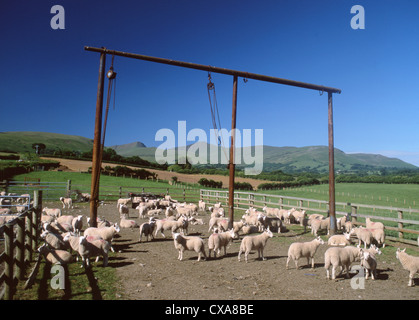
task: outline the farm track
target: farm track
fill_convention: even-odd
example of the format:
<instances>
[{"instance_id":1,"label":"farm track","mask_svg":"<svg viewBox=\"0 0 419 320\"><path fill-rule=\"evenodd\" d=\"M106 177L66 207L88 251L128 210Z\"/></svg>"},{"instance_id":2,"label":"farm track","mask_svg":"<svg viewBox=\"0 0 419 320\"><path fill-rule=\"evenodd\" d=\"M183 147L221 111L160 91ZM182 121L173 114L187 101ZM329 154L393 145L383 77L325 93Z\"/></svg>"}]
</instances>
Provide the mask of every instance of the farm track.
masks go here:
<instances>
[{"instance_id":1,"label":"farm track","mask_svg":"<svg viewBox=\"0 0 419 320\"><path fill-rule=\"evenodd\" d=\"M229 177L221 175L197 174L186 174L161 170L146 168L146 170L157 174L159 179L171 181L172 177L176 176L179 182L189 183L193 184L197 184L200 179L203 178L211 179L217 181L221 181L223 184L223 186L228 186L229 181ZM65 167L64 171L79 172L87 172L88 168L92 166L92 161L75 160L56 158L43 158L60 162L61 166ZM251 184L253 188L255 188L262 183L275 182L275 181L262 180L247 178L235 177L235 182L247 182ZM101 166L108 166L115 167L121 164L116 164L103 162ZM137 167L126 166L133 169L138 169Z\"/></svg>"},{"instance_id":2,"label":"farm track","mask_svg":"<svg viewBox=\"0 0 419 320\"><path fill-rule=\"evenodd\" d=\"M310 233L303 234L298 225L290 231L280 234L274 234L274 238L270 239L265 250L266 261L257 260L257 252L252 252L249 256L249 263L244 263L244 254L240 263L237 258L240 244L240 240L235 240L228 249L226 257L197 262L197 253L186 251L182 262L177 260L178 253L168 232L165 240L159 233L154 241L138 243L139 229L122 229L119 237L114 240L115 255L110 258L109 267L117 268L121 298L127 300L283 300L359 300L363 299L380 300L416 300L419 296L419 279L415 280L416 287L407 287L408 272L401 267L394 254L386 258L378 257L378 280L366 280L364 289L353 289L350 283L359 281L338 277L336 281L325 279L324 254L328 245L320 246L316 254L314 271L307 267L305 259L300 259L299 265L303 267L297 271L290 262L290 270L285 269L288 248L291 243L297 241L309 241L313 239ZM201 212L200 217L205 221L205 225L193 225L189 227L189 234L201 236L207 245L209 215ZM98 216L104 217L114 222L120 220L114 202L98 207ZM63 214L80 214L89 215L88 206L81 206L72 210L67 210ZM138 214L133 208L129 216L140 223L147 220L138 218ZM388 246L382 250L395 250ZM398 246L395 242L391 246Z\"/></svg>"}]
</instances>

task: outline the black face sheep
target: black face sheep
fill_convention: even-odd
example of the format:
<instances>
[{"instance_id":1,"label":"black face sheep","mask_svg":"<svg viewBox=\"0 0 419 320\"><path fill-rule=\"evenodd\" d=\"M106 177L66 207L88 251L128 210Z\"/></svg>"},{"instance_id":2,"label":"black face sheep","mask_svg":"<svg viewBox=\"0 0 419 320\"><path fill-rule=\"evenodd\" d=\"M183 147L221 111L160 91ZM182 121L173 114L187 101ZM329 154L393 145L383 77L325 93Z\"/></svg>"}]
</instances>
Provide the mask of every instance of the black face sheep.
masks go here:
<instances>
[{"instance_id":1,"label":"black face sheep","mask_svg":"<svg viewBox=\"0 0 419 320\"><path fill-rule=\"evenodd\" d=\"M330 271L329 269L332 265L332 279L336 279L336 270L339 265L342 269L338 276L346 269L346 277L349 277L349 269L352 262L356 261L360 261L361 255L361 249L354 247L348 246L346 247L332 247L328 249L325 253L325 264L324 266L326 270L326 278L330 280Z\"/></svg>"},{"instance_id":2,"label":"black face sheep","mask_svg":"<svg viewBox=\"0 0 419 320\"><path fill-rule=\"evenodd\" d=\"M262 233L262 234L254 236L245 236L242 240L238 256L238 261L241 261L241 255L244 251L245 255L245 260L247 264L248 260L248 254L249 254L251 250L257 250L258 252L258 259L262 257L262 261L267 259L263 256L263 251L269 238L272 238L273 236L272 232L268 229Z\"/></svg>"},{"instance_id":3,"label":"black face sheep","mask_svg":"<svg viewBox=\"0 0 419 320\"><path fill-rule=\"evenodd\" d=\"M208 240L209 253L209 257L211 257L211 251L214 250L214 258L216 258L217 254L220 256L221 249L223 246L224 250L224 255L226 255L226 252L227 246L233 239L237 237L236 233L234 232L234 228L230 230L225 232L219 233L215 233L211 234Z\"/></svg>"},{"instance_id":4,"label":"black face sheep","mask_svg":"<svg viewBox=\"0 0 419 320\"><path fill-rule=\"evenodd\" d=\"M401 251L399 247L396 252L396 257L400 262L404 269L409 271L409 279L408 286L413 286L413 279L415 274L418 273L419 269L419 257L414 256L410 255L405 252L406 249L402 250Z\"/></svg>"},{"instance_id":5,"label":"black face sheep","mask_svg":"<svg viewBox=\"0 0 419 320\"><path fill-rule=\"evenodd\" d=\"M307 257L307 265L309 265L309 260L311 257L311 268L314 269L314 256L317 250L320 245L324 244L324 242L319 236L313 240L308 242L295 242L290 245L288 252L288 258L286 264L286 269L288 269L288 264L292 257L295 263L296 269L298 269L298 260L302 257Z\"/></svg>"},{"instance_id":6,"label":"black face sheep","mask_svg":"<svg viewBox=\"0 0 419 320\"><path fill-rule=\"evenodd\" d=\"M183 252L186 250L190 251L194 251L198 253L198 257L197 261L201 261L201 256L202 254L206 260L205 246L204 241L200 237L194 236L182 236L182 235L178 233L174 233L173 235L175 248L179 251L178 260L182 261L183 257Z\"/></svg>"}]
</instances>

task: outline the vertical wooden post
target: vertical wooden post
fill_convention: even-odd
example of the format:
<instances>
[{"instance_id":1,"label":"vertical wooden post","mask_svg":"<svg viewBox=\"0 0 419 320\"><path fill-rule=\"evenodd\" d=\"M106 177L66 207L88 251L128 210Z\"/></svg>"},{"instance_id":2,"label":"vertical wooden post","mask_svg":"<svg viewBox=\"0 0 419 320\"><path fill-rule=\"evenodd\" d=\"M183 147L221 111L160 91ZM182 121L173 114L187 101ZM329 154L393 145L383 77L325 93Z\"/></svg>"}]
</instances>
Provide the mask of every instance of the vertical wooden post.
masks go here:
<instances>
[{"instance_id":1,"label":"vertical wooden post","mask_svg":"<svg viewBox=\"0 0 419 320\"><path fill-rule=\"evenodd\" d=\"M336 233L337 229L335 211L335 183L334 160L334 147L333 124L333 104L332 93L328 91L328 129L329 151L329 205L330 227L330 235L334 235Z\"/></svg>"},{"instance_id":2,"label":"vertical wooden post","mask_svg":"<svg viewBox=\"0 0 419 320\"><path fill-rule=\"evenodd\" d=\"M90 227L97 227L97 210L99 198L99 185L100 173L101 161L100 157L101 153L101 142L102 120L103 104L104 82L105 75L106 53L102 52L100 56L99 76L98 81L98 86L96 106L95 126L94 135L94 139L92 161L92 171L91 188L90 211Z\"/></svg>"},{"instance_id":3,"label":"vertical wooden post","mask_svg":"<svg viewBox=\"0 0 419 320\"><path fill-rule=\"evenodd\" d=\"M13 287L13 270L14 266L13 245L13 240L14 236L13 229L13 225L6 224L4 229L5 245L4 251L5 257L5 269L4 271L5 279L4 283L5 285L4 300L13 300L13 296L14 292Z\"/></svg>"},{"instance_id":4,"label":"vertical wooden post","mask_svg":"<svg viewBox=\"0 0 419 320\"><path fill-rule=\"evenodd\" d=\"M17 236L16 257L16 275L17 279L22 280L23 280L25 272L24 251L25 253L25 216L22 216L18 218L17 223Z\"/></svg>"},{"instance_id":5,"label":"vertical wooden post","mask_svg":"<svg viewBox=\"0 0 419 320\"><path fill-rule=\"evenodd\" d=\"M229 203L228 201L229 207L229 228L233 229L234 211L234 192L235 170L234 158L235 148L235 136L236 124L237 102L237 85L238 77L235 75L233 78L233 87L232 110L232 120L231 131L230 148L229 171Z\"/></svg>"},{"instance_id":6,"label":"vertical wooden post","mask_svg":"<svg viewBox=\"0 0 419 320\"><path fill-rule=\"evenodd\" d=\"M403 219L403 211L398 211L398 219ZM397 233L399 234L399 238L402 239L403 239L404 236L402 231L401 230ZM403 229L403 224L402 222L398 222L398 227L399 229Z\"/></svg>"}]
</instances>

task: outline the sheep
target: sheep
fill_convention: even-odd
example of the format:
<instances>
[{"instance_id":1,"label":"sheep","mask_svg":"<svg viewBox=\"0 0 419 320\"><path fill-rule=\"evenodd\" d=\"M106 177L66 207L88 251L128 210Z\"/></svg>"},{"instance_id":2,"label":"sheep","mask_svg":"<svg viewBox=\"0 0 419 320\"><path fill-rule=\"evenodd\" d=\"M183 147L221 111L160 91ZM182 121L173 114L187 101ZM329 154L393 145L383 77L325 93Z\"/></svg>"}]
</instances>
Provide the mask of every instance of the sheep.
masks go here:
<instances>
[{"instance_id":1,"label":"sheep","mask_svg":"<svg viewBox=\"0 0 419 320\"><path fill-rule=\"evenodd\" d=\"M241 256L242 252L245 252L245 258L246 264L248 261L248 255L250 251L256 249L258 252L258 260L261 256L263 261L267 259L263 256L263 251L268 239L273 237L273 235L269 228L262 233L262 234L254 236L245 236L242 240L238 256L238 261L241 261Z\"/></svg>"},{"instance_id":2,"label":"sheep","mask_svg":"<svg viewBox=\"0 0 419 320\"><path fill-rule=\"evenodd\" d=\"M67 251L63 250L57 250L49 248L48 248L45 244L38 248L38 252L43 255L48 262L52 264L65 265L73 261L72 255Z\"/></svg>"},{"instance_id":3,"label":"sheep","mask_svg":"<svg viewBox=\"0 0 419 320\"><path fill-rule=\"evenodd\" d=\"M219 233L215 233L211 234L208 240L209 253L209 257L211 257L211 250L214 250L214 257L215 259L217 254L220 255L221 248L224 247L224 255L226 255L226 252L227 246L233 239L237 237L236 233L234 232L234 228L230 230L225 232Z\"/></svg>"},{"instance_id":4,"label":"sheep","mask_svg":"<svg viewBox=\"0 0 419 320\"><path fill-rule=\"evenodd\" d=\"M105 217L99 218L101 217L97 217L96 222L97 220L97 228L109 227L114 223L112 223L104 218ZM90 217L88 217L87 219L87 223L90 227L91 226L90 221Z\"/></svg>"},{"instance_id":5,"label":"sheep","mask_svg":"<svg viewBox=\"0 0 419 320\"><path fill-rule=\"evenodd\" d=\"M16 201L17 203L21 203L30 202L28 201L30 198L30 194L21 194L19 198L18 197Z\"/></svg>"},{"instance_id":6,"label":"sheep","mask_svg":"<svg viewBox=\"0 0 419 320\"><path fill-rule=\"evenodd\" d=\"M281 209L277 208L272 208L268 207L265 205L262 210L264 212L269 216L277 216L279 214L279 210Z\"/></svg>"},{"instance_id":7,"label":"sheep","mask_svg":"<svg viewBox=\"0 0 419 320\"><path fill-rule=\"evenodd\" d=\"M108 263L108 255L110 247L109 242L103 239L94 240L90 241L87 241L86 237L82 236L79 239L79 249L78 251L82 259L83 266L88 267L90 266L90 257L96 257L96 263L100 256L104 257L103 258L103 267L106 267Z\"/></svg>"},{"instance_id":8,"label":"sheep","mask_svg":"<svg viewBox=\"0 0 419 320\"><path fill-rule=\"evenodd\" d=\"M60 217L62 213L61 210L62 209L56 208L50 208L44 207L42 211L42 212L46 212L44 213L50 216L52 216L56 218Z\"/></svg>"},{"instance_id":9,"label":"sheep","mask_svg":"<svg viewBox=\"0 0 419 320\"><path fill-rule=\"evenodd\" d=\"M384 230L384 224L380 222L375 222L371 221L371 219L370 218L366 218L366 228L370 229L377 228Z\"/></svg>"},{"instance_id":10,"label":"sheep","mask_svg":"<svg viewBox=\"0 0 419 320\"><path fill-rule=\"evenodd\" d=\"M200 211L204 211L205 213L206 209L206 204L203 200L199 200L198 207Z\"/></svg>"},{"instance_id":11,"label":"sheep","mask_svg":"<svg viewBox=\"0 0 419 320\"><path fill-rule=\"evenodd\" d=\"M173 208L169 206L169 207L166 208L165 213L166 218L168 218L172 216L175 216L175 212L174 208Z\"/></svg>"},{"instance_id":12,"label":"sheep","mask_svg":"<svg viewBox=\"0 0 419 320\"><path fill-rule=\"evenodd\" d=\"M62 235L54 233L51 232L46 230L45 232L44 230L40 236L45 242L48 246L54 249L66 249L69 247L63 239Z\"/></svg>"},{"instance_id":13,"label":"sheep","mask_svg":"<svg viewBox=\"0 0 419 320\"><path fill-rule=\"evenodd\" d=\"M328 245L331 246L346 246L351 244L350 238L350 234L349 233L345 233L341 235L335 235L331 236L328 240Z\"/></svg>"},{"instance_id":14,"label":"sheep","mask_svg":"<svg viewBox=\"0 0 419 320\"><path fill-rule=\"evenodd\" d=\"M123 204L118 204L118 209L120 216L121 219L123 215L127 215L125 216L129 217L129 209L127 205Z\"/></svg>"},{"instance_id":15,"label":"sheep","mask_svg":"<svg viewBox=\"0 0 419 320\"><path fill-rule=\"evenodd\" d=\"M270 228L272 230L277 230L277 233L281 233L282 221L277 217L270 217L260 214L258 216L258 220L264 229Z\"/></svg>"},{"instance_id":16,"label":"sheep","mask_svg":"<svg viewBox=\"0 0 419 320\"><path fill-rule=\"evenodd\" d=\"M349 268L352 262L356 261L360 261L361 255L361 250L362 249L350 246L344 247L332 247L326 250L324 261L325 259L326 278L330 280L330 273L329 269L332 265L332 279L336 279L336 269L339 265L342 269L338 276L342 273L345 268L346 272L346 277L349 278Z\"/></svg>"},{"instance_id":17,"label":"sheep","mask_svg":"<svg viewBox=\"0 0 419 320\"><path fill-rule=\"evenodd\" d=\"M65 223L60 223L56 222L52 221L54 222L44 222L43 225L43 229L55 233L59 234L57 233L69 232L73 231L73 228L71 224Z\"/></svg>"},{"instance_id":18,"label":"sheep","mask_svg":"<svg viewBox=\"0 0 419 320\"><path fill-rule=\"evenodd\" d=\"M201 255L203 255L206 261L206 259L205 246L202 238L195 236L182 236L182 235L178 233L174 233L173 235L174 243L175 248L179 251L178 260L182 261L183 259L183 253L185 250L194 251L198 253L198 257L197 261L201 261Z\"/></svg>"},{"instance_id":19,"label":"sheep","mask_svg":"<svg viewBox=\"0 0 419 320\"><path fill-rule=\"evenodd\" d=\"M192 208L188 207L177 206L176 209L176 210L179 215L183 215L190 216L194 213L193 212Z\"/></svg>"},{"instance_id":20,"label":"sheep","mask_svg":"<svg viewBox=\"0 0 419 320\"><path fill-rule=\"evenodd\" d=\"M315 219L311 221L311 233L315 235L315 236L319 235L316 233L320 230L327 230L327 234L329 234L330 224L330 217L328 217L326 218L321 220Z\"/></svg>"},{"instance_id":21,"label":"sheep","mask_svg":"<svg viewBox=\"0 0 419 320\"><path fill-rule=\"evenodd\" d=\"M152 218L151 217L148 223L144 223L140 225L140 229L139 242L141 242L143 234L146 238L148 242L149 241L149 237L150 235L152 239L154 239L153 234L153 232L156 226L156 221Z\"/></svg>"},{"instance_id":22,"label":"sheep","mask_svg":"<svg viewBox=\"0 0 419 320\"><path fill-rule=\"evenodd\" d=\"M156 225L156 230L154 236L155 238L160 230L161 235L165 238L166 238L164 231L171 230L173 234L175 232L180 228L184 228L187 223L187 221L183 219L181 220L171 220L164 219L160 220L157 220Z\"/></svg>"},{"instance_id":23,"label":"sheep","mask_svg":"<svg viewBox=\"0 0 419 320\"><path fill-rule=\"evenodd\" d=\"M374 255L374 256L378 254L379 255L383 254L382 253L380 249L374 244L372 244L369 249L363 249L364 252L368 252L373 255ZM356 246L359 247L361 246Z\"/></svg>"},{"instance_id":24,"label":"sheep","mask_svg":"<svg viewBox=\"0 0 419 320\"><path fill-rule=\"evenodd\" d=\"M163 209L150 209L152 210L148 210L147 215L149 216L153 216L163 214Z\"/></svg>"},{"instance_id":25,"label":"sheep","mask_svg":"<svg viewBox=\"0 0 419 320\"><path fill-rule=\"evenodd\" d=\"M11 212L12 212L10 208L0 208L0 214L5 214L3 215L11 214Z\"/></svg>"},{"instance_id":26,"label":"sheep","mask_svg":"<svg viewBox=\"0 0 419 320\"><path fill-rule=\"evenodd\" d=\"M123 204L124 205L128 205L126 204L131 203L132 199L130 198L121 198L117 200L117 208L119 208L119 205Z\"/></svg>"},{"instance_id":27,"label":"sheep","mask_svg":"<svg viewBox=\"0 0 419 320\"><path fill-rule=\"evenodd\" d=\"M73 231L77 233L78 234L80 234L81 230L83 226L83 215L79 215L73 219L71 223L72 227L73 227Z\"/></svg>"},{"instance_id":28,"label":"sheep","mask_svg":"<svg viewBox=\"0 0 419 320\"><path fill-rule=\"evenodd\" d=\"M300 224L301 225L303 225L303 222L306 217L306 211L304 210L300 211L294 210L295 211L290 211L293 217L294 217L294 221Z\"/></svg>"},{"instance_id":29,"label":"sheep","mask_svg":"<svg viewBox=\"0 0 419 320\"><path fill-rule=\"evenodd\" d=\"M367 244L369 246L371 243L373 239L373 236L371 232L367 229L362 228L358 227L359 228L353 228L349 234L351 235L353 234L357 237L359 241L359 245L360 245L362 241L364 244L364 248L367 248Z\"/></svg>"},{"instance_id":30,"label":"sheep","mask_svg":"<svg viewBox=\"0 0 419 320\"><path fill-rule=\"evenodd\" d=\"M370 231L374 240L376 241L378 245L382 245L383 249L385 246L385 234L384 229L378 228L367 228L369 229L364 229Z\"/></svg>"},{"instance_id":31,"label":"sheep","mask_svg":"<svg viewBox=\"0 0 419 320\"><path fill-rule=\"evenodd\" d=\"M249 225L245 222L243 222L243 226L241 230L242 230L243 234L248 234L255 233L259 232L259 231L258 227L253 225Z\"/></svg>"},{"instance_id":32,"label":"sheep","mask_svg":"<svg viewBox=\"0 0 419 320\"><path fill-rule=\"evenodd\" d=\"M307 265L309 265L309 260L311 257L311 268L314 269L314 256L317 250L320 245L324 244L324 242L319 236L313 240L308 242L295 242L290 245L288 252L288 258L286 264L286 269L288 269L288 265L291 258L293 259L295 263L296 269L298 269L298 260L302 257L307 257Z\"/></svg>"},{"instance_id":33,"label":"sheep","mask_svg":"<svg viewBox=\"0 0 419 320\"><path fill-rule=\"evenodd\" d=\"M57 218L56 217L56 222L60 224L69 224L71 225L74 218L76 218L72 215L63 215L61 216Z\"/></svg>"},{"instance_id":34,"label":"sheep","mask_svg":"<svg viewBox=\"0 0 419 320\"><path fill-rule=\"evenodd\" d=\"M375 280L376 274L377 263L376 259L374 255L366 251L362 251L361 260L361 266L365 268L365 279L368 279L369 275L370 272L372 280Z\"/></svg>"},{"instance_id":35,"label":"sheep","mask_svg":"<svg viewBox=\"0 0 419 320\"><path fill-rule=\"evenodd\" d=\"M60 197L60 200L63 205L63 210L67 206L68 209L73 208L72 200L73 199L69 198Z\"/></svg>"},{"instance_id":36,"label":"sheep","mask_svg":"<svg viewBox=\"0 0 419 320\"><path fill-rule=\"evenodd\" d=\"M121 219L120 222L120 227L123 228L138 228L139 226L135 220L131 220L126 218L128 217L124 214Z\"/></svg>"},{"instance_id":37,"label":"sheep","mask_svg":"<svg viewBox=\"0 0 419 320\"><path fill-rule=\"evenodd\" d=\"M112 246L112 242L113 238L116 234L120 232L120 228L116 222L115 224L109 227L98 228L90 227L85 230L83 235L86 237L87 236L99 236L103 239L109 242L111 251L115 252L113 247Z\"/></svg>"},{"instance_id":38,"label":"sheep","mask_svg":"<svg viewBox=\"0 0 419 320\"><path fill-rule=\"evenodd\" d=\"M224 208L216 208L210 207L209 210L211 213L211 218L214 217L224 217L225 215Z\"/></svg>"},{"instance_id":39,"label":"sheep","mask_svg":"<svg viewBox=\"0 0 419 320\"><path fill-rule=\"evenodd\" d=\"M228 228L228 223L229 223L228 219L214 217L209 220L209 227L208 232L209 232L215 227L219 227L221 231L226 231Z\"/></svg>"},{"instance_id":40,"label":"sheep","mask_svg":"<svg viewBox=\"0 0 419 320\"><path fill-rule=\"evenodd\" d=\"M262 226L258 219L258 216L254 214L248 215L250 214L246 214L242 216L243 221L249 225L252 225L257 226L259 231L262 231Z\"/></svg>"},{"instance_id":41,"label":"sheep","mask_svg":"<svg viewBox=\"0 0 419 320\"><path fill-rule=\"evenodd\" d=\"M145 215L148 210L148 207L143 203L141 203L134 209L139 210L139 217L141 218L145 218Z\"/></svg>"},{"instance_id":42,"label":"sheep","mask_svg":"<svg viewBox=\"0 0 419 320\"><path fill-rule=\"evenodd\" d=\"M406 248L404 250L400 250L400 248L398 248L396 252L396 257L400 262L404 269L409 271L409 279L408 286L410 287L414 285L413 279L415 274L418 273L419 269L419 257L414 256L410 255L405 252Z\"/></svg>"}]
</instances>

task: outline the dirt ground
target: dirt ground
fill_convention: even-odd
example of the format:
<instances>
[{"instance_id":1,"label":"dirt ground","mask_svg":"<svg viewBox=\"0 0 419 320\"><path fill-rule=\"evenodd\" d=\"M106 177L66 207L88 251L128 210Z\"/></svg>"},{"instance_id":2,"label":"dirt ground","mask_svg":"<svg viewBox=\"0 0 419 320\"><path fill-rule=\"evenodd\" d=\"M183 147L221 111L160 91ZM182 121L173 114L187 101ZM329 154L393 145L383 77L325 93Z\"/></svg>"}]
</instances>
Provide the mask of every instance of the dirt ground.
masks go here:
<instances>
[{"instance_id":1,"label":"dirt ground","mask_svg":"<svg viewBox=\"0 0 419 320\"><path fill-rule=\"evenodd\" d=\"M249 262L245 263L243 254L242 261L238 262L238 253L241 240L236 240L228 247L226 256L197 262L197 253L189 251L185 252L183 261L177 260L178 254L168 231L166 240L159 233L154 240L139 242L139 229L122 229L119 237L114 240L115 255L109 258L109 267L117 268L117 274L120 280L118 296L125 300L303 300L360 300L364 299L375 300L414 300L419 298L419 279L415 280L416 287L408 287L408 272L402 268L394 253L386 258L378 257L378 279L365 281L362 289L362 281L353 273L350 280L340 276L335 280L327 280L324 265L324 253L328 247L324 245L320 246L316 254L314 270L307 266L305 258L300 260L301 269L296 270L293 263L290 263L290 270L285 269L289 244L295 241L307 241L314 239L309 232L304 235L300 226L296 226L290 231L279 234L275 233L273 238L268 241L265 251L266 261L257 260L257 252L252 252L249 256ZM199 218L204 219L205 225L189 225L189 235L202 236L207 246L209 213L200 212ZM98 216L106 218L113 222L117 222L119 218L115 202L98 207ZM89 214L87 205L76 204L76 208L71 210L66 209L63 214ZM141 223L147 220L138 218L138 212L130 208L130 218ZM393 250L399 244L390 242L383 250Z\"/></svg>"}]
</instances>

